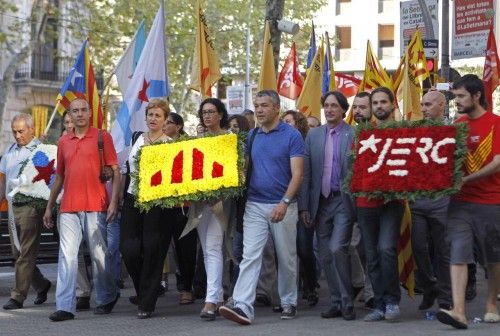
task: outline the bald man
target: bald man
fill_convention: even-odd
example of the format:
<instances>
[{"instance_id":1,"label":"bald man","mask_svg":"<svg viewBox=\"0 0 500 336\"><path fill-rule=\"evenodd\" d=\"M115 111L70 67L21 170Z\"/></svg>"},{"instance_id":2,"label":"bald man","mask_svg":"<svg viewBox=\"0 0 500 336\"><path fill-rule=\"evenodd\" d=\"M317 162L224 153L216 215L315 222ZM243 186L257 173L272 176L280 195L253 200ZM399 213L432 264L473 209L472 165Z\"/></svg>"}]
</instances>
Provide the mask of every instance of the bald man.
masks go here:
<instances>
[{"instance_id":1,"label":"bald man","mask_svg":"<svg viewBox=\"0 0 500 336\"><path fill-rule=\"evenodd\" d=\"M447 212L449 201L449 197L444 197L436 200L426 199L418 199L411 203L412 223L412 245L414 257L418 269L417 276L417 282L424 289L424 293L422 301L419 307L420 310L426 310L432 307L436 298L440 308L447 309L451 308L451 295L449 265L449 246L444 243L445 239ZM421 104L421 110L425 119L441 122L443 121L446 104L446 98L440 91L429 91L422 97ZM433 244L435 263L431 261L429 250L429 244Z\"/></svg>"},{"instance_id":2,"label":"bald man","mask_svg":"<svg viewBox=\"0 0 500 336\"><path fill-rule=\"evenodd\" d=\"M438 121L443 121L446 104L446 99L443 93L434 90L428 92L422 97L421 104L421 110L423 115L425 119L429 120Z\"/></svg>"}]
</instances>

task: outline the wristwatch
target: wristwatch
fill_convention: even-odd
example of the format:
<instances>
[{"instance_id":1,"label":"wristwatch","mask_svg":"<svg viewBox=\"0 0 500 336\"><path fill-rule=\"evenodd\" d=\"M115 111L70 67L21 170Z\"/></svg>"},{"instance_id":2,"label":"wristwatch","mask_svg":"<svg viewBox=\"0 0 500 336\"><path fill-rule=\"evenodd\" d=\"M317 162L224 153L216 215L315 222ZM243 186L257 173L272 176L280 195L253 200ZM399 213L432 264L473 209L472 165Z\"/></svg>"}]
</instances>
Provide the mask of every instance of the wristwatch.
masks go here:
<instances>
[{"instance_id":1,"label":"wristwatch","mask_svg":"<svg viewBox=\"0 0 500 336\"><path fill-rule=\"evenodd\" d=\"M291 201L289 198L283 197L281 201L282 202L286 204L287 205L288 205L292 202Z\"/></svg>"}]
</instances>

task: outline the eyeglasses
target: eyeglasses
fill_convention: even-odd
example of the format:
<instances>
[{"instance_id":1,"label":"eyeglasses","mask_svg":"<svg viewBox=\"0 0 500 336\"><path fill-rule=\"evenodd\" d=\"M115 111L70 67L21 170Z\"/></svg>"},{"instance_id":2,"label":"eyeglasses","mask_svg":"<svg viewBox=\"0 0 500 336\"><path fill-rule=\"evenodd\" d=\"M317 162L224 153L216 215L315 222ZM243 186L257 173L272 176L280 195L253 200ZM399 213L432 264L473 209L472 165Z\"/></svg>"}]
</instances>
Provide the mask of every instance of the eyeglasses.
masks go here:
<instances>
[{"instance_id":1,"label":"eyeglasses","mask_svg":"<svg viewBox=\"0 0 500 336\"><path fill-rule=\"evenodd\" d=\"M216 110L202 110L202 115L212 115L218 113L218 111Z\"/></svg>"}]
</instances>

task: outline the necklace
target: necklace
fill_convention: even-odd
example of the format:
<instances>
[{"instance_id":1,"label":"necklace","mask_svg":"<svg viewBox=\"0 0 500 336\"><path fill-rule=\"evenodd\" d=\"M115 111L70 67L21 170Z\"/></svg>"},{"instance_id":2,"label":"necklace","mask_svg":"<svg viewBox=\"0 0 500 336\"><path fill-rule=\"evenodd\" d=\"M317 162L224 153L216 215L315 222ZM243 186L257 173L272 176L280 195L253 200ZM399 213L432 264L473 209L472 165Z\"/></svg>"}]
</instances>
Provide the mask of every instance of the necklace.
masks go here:
<instances>
[{"instance_id":1,"label":"necklace","mask_svg":"<svg viewBox=\"0 0 500 336\"><path fill-rule=\"evenodd\" d=\"M159 134L161 135L159 136L153 140L152 140L150 136L150 132L147 133L147 138L150 144L152 144L159 140L163 135L163 133Z\"/></svg>"}]
</instances>

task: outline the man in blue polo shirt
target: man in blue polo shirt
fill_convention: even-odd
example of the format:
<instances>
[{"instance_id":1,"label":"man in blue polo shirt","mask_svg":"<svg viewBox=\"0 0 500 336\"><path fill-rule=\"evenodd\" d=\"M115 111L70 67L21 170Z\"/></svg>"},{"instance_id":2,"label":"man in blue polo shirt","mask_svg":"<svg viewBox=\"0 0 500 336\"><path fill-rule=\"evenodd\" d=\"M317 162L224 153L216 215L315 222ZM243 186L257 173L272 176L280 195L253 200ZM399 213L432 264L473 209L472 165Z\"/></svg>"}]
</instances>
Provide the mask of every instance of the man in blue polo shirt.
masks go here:
<instances>
[{"instance_id":1,"label":"man in blue polo shirt","mask_svg":"<svg viewBox=\"0 0 500 336\"><path fill-rule=\"evenodd\" d=\"M264 90L257 93L255 101L255 116L261 127L251 132L248 137L247 152L250 162L250 180L244 218L244 244L243 259L240 264L240 273L233 292L233 303L220 307L219 312L223 317L244 325L250 324L254 317L253 303L256 295L256 288L262 261L262 253L270 231L274 241L278 262L278 290L283 310L281 319L291 319L295 317L297 301L296 228L298 217L298 210L295 196L301 185L303 177L304 142L299 132L279 119L280 101L276 91ZM250 143L253 133L257 131L249 152Z\"/></svg>"}]
</instances>

